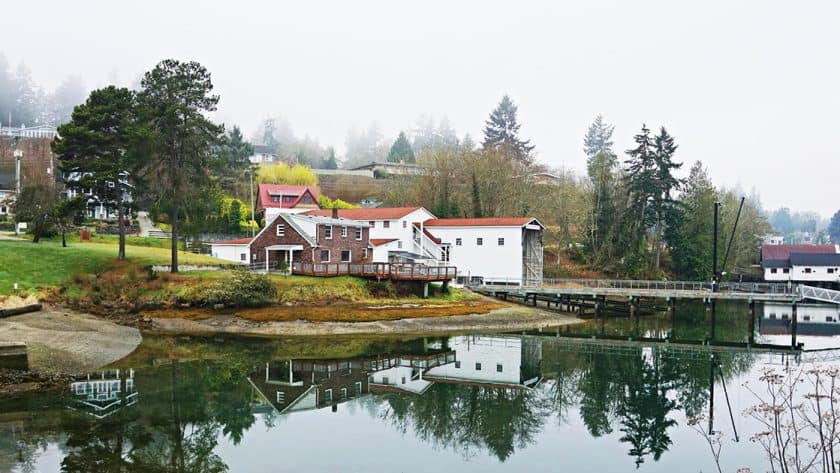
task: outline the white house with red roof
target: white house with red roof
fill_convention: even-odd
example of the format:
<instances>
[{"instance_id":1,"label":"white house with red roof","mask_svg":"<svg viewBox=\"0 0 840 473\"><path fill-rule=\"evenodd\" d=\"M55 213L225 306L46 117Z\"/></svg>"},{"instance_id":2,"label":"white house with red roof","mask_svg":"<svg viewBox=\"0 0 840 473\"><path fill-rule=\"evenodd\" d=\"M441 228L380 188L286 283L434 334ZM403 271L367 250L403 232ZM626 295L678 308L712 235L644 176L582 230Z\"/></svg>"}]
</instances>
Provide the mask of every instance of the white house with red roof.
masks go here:
<instances>
[{"instance_id":1,"label":"white house with red roof","mask_svg":"<svg viewBox=\"0 0 840 473\"><path fill-rule=\"evenodd\" d=\"M786 282L829 285L834 287L840 284L840 248L834 244L821 245L799 244L768 244L761 247L761 263L764 273L764 280L771 282Z\"/></svg>"},{"instance_id":2,"label":"white house with red roof","mask_svg":"<svg viewBox=\"0 0 840 473\"><path fill-rule=\"evenodd\" d=\"M258 188L258 195L256 205L256 212L263 214L266 223L273 222L280 213L300 213L319 208L318 199L320 193L317 186L311 186L276 184L260 184Z\"/></svg>"},{"instance_id":3,"label":"white house with red roof","mask_svg":"<svg viewBox=\"0 0 840 473\"><path fill-rule=\"evenodd\" d=\"M252 239L251 237L237 239L216 241L211 243L211 253L213 257L229 261L247 264L252 260L250 246Z\"/></svg>"}]
</instances>

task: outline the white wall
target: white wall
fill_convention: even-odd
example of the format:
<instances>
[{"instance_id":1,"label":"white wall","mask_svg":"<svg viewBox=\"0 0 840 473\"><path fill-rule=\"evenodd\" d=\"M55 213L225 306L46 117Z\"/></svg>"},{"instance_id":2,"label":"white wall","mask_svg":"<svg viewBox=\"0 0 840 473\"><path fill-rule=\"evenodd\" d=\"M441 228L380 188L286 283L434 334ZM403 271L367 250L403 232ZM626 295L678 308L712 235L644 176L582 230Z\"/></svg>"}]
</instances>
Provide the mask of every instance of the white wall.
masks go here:
<instances>
[{"instance_id":1,"label":"white wall","mask_svg":"<svg viewBox=\"0 0 840 473\"><path fill-rule=\"evenodd\" d=\"M372 261L375 262L388 263L388 255L389 251L394 251L398 250L398 245L396 241L385 244L373 247Z\"/></svg>"},{"instance_id":2,"label":"white wall","mask_svg":"<svg viewBox=\"0 0 840 473\"><path fill-rule=\"evenodd\" d=\"M246 264L250 262L251 258L250 253L250 248L248 244L234 245L227 245L223 244L219 245L215 244L211 244L211 253L213 257L233 262ZM242 253L244 253L246 258L243 262L240 258Z\"/></svg>"},{"instance_id":3,"label":"white wall","mask_svg":"<svg viewBox=\"0 0 840 473\"><path fill-rule=\"evenodd\" d=\"M523 264L522 227L436 227L429 227L429 231L444 242L450 244L450 265L457 266L458 276L484 277L486 282L508 282L520 283L522 278ZM504 238L504 245L499 247L498 238ZM477 238L483 238L483 243L480 247L477 243ZM458 237L461 239L461 246L456 245Z\"/></svg>"},{"instance_id":4,"label":"white wall","mask_svg":"<svg viewBox=\"0 0 840 473\"><path fill-rule=\"evenodd\" d=\"M774 282L786 282L790 279L792 279L790 272L786 273L784 271L789 268L764 268L764 277L765 281ZM776 273L771 272L775 269Z\"/></svg>"},{"instance_id":5,"label":"white wall","mask_svg":"<svg viewBox=\"0 0 840 473\"><path fill-rule=\"evenodd\" d=\"M794 265L791 270L791 279L795 281L818 282L836 282L840 281L840 267L812 266L798 266ZM829 268L833 270L833 274L828 273ZM807 273L805 268L809 268L811 272Z\"/></svg>"},{"instance_id":6,"label":"white wall","mask_svg":"<svg viewBox=\"0 0 840 473\"><path fill-rule=\"evenodd\" d=\"M415 393L421 393L431 385L431 383L422 379L422 377L412 380L414 369L410 366L395 366L390 368L371 373L372 382L376 384L391 385L403 390ZM385 381L387 377L387 384Z\"/></svg>"},{"instance_id":7,"label":"white wall","mask_svg":"<svg viewBox=\"0 0 840 473\"><path fill-rule=\"evenodd\" d=\"M510 384L521 384L521 370L522 350L521 339L496 336L462 336L449 339L449 347L455 351L456 362L432 368L426 371L425 376L489 383ZM476 363L481 363L481 370L476 369ZM497 371L497 365L501 365L502 371Z\"/></svg>"},{"instance_id":8,"label":"white wall","mask_svg":"<svg viewBox=\"0 0 840 473\"><path fill-rule=\"evenodd\" d=\"M799 304L797 307L797 320L803 322L830 322L837 323L840 319L840 306L829 304L812 305L808 304ZM790 320L792 317L792 304L764 303L762 318L770 320Z\"/></svg>"}]
</instances>

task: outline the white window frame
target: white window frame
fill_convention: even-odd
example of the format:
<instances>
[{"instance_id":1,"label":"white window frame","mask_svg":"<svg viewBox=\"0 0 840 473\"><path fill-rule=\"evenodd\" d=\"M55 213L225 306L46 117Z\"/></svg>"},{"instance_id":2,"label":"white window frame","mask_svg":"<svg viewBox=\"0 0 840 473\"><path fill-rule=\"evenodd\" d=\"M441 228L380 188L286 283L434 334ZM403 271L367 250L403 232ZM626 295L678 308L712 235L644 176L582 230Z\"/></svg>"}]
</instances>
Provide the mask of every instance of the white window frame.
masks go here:
<instances>
[{"instance_id":1,"label":"white window frame","mask_svg":"<svg viewBox=\"0 0 840 473\"><path fill-rule=\"evenodd\" d=\"M348 227L346 226L342 226L341 229L341 236L342 238L346 238L348 234Z\"/></svg>"},{"instance_id":2,"label":"white window frame","mask_svg":"<svg viewBox=\"0 0 840 473\"><path fill-rule=\"evenodd\" d=\"M247 254L245 253L240 253L240 261L247 262Z\"/></svg>"},{"instance_id":3,"label":"white window frame","mask_svg":"<svg viewBox=\"0 0 840 473\"><path fill-rule=\"evenodd\" d=\"M361 241L363 238L363 228L361 227L355 227L355 238L357 241Z\"/></svg>"},{"instance_id":4,"label":"white window frame","mask_svg":"<svg viewBox=\"0 0 840 473\"><path fill-rule=\"evenodd\" d=\"M285 235L285 225L283 224L278 224L276 227L276 236L280 237L284 237Z\"/></svg>"},{"instance_id":5,"label":"white window frame","mask_svg":"<svg viewBox=\"0 0 840 473\"><path fill-rule=\"evenodd\" d=\"M332 225L326 225L325 227L324 234L324 238L328 240L331 240L332 238Z\"/></svg>"},{"instance_id":6,"label":"white window frame","mask_svg":"<svg viewBox=\"0 0 840 473\"><path fill-rule=\"evenodd\" d=\"M352 251L350 250L341 250L340 253L340 262L344 263L348 263L352 261ZM347 260L344 260L343 255L344 257L344 252L347 252L348 258Z\"/></svg>"},{"instance_id":7,"label":"white window frame","mask_svg":"<svg viewBox=\"0 0 840 473\"><path fill-rule=\"evenodd\" d=\"M403 220L402 223L402 228L407 228L407 221Z\"/></svg>"},{"instance_id":8,"label":"white window frame","mask_svg":"<svg viewBox=\"0 0 840 473\"><path fill-rule=\"evenodd\" d=\"M383 228L386 229L390 228L390 221L386 220L384 220L383 223Z\"/></svg>"},{"instance_id":9,"label":"white window frame","mask_svg":"<svg viewBox=\"0 0 840 473\"><path fill-rule=\"evenodd\" d=\"M330 263L331 259L331 251L328 249L320 249L319 259L320 263ZM327 259L328 260L324 261L323 256L323 252L327 251Z\"/></svg>"},{"instance_id":10,"label":"white window frame","mask_svg":"<svg viewBox=\"0 0 840 473\"><path fill-rule=\"evenodd\" d=\"M369 224L371 228L375 228L375 221L371 220L373 221L369 221Z\"/></svg>"}]
</instances>

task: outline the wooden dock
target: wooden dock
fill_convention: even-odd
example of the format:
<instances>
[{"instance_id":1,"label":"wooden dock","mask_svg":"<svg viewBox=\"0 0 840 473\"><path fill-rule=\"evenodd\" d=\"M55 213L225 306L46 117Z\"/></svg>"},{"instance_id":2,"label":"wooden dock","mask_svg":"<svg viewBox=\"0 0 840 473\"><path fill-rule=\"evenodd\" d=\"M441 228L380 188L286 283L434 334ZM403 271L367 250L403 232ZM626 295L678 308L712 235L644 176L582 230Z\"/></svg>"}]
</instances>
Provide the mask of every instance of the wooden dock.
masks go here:
<instances>
[{"instance_id":1,"label":"wooden dock","mask_svg":"<svg viewBox=\"0 0 840 473\"><path fill-rule=\"evenodd\" d=\"M384 280L430 282L447 282L453 280L457 275L457 269L453 266L430 266L419 264L397 263L367 263L363 264L341 263L324 263L320 264L302 263L292 263L292 274L320 277L331 277L347 275L371 279Z\"/></svg>"}]
</instances>

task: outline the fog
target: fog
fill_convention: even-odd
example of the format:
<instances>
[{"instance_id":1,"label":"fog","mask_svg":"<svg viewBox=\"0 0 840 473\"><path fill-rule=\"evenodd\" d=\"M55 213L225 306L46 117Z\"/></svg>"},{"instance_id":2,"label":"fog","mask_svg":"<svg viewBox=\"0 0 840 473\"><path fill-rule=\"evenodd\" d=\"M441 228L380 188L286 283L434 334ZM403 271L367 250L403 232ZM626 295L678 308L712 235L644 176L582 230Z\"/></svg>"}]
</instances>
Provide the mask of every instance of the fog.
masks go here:
<instances>
[{"instance_id":1,"label":"fog","mask_svg":"<svg viewBox=\"0 0 840 473\"><path fill-rule=\"evenodd\" d=\"M269 116L284 117L298 136L307 135L342 154L348 132L376 125L386 138L412 129L420 117L447 118L460 137L468 133L478 142L486 116L506 92L518 103L522 137L531 139L542 163L584 171L582 137L598 112L615 125L616 150L625 150L643 122L652 127L666 126L680 146L676 157L685 162L704 160L717 184L757 190L766 208L814 209L829 218L840 202L838 147L835 143L840 127L840 54L840 2L725 1L447 2L342 1L301 2L43 1L5 2L0 12L0 48L13 68L22 61L31 69L33 81L53 90L70 76L78 76L89 89L113 82L130 86L160 59L198 60L210 70L221 99L217 120L240 125L248 136Z\"/></svg>"}]
</instances>

